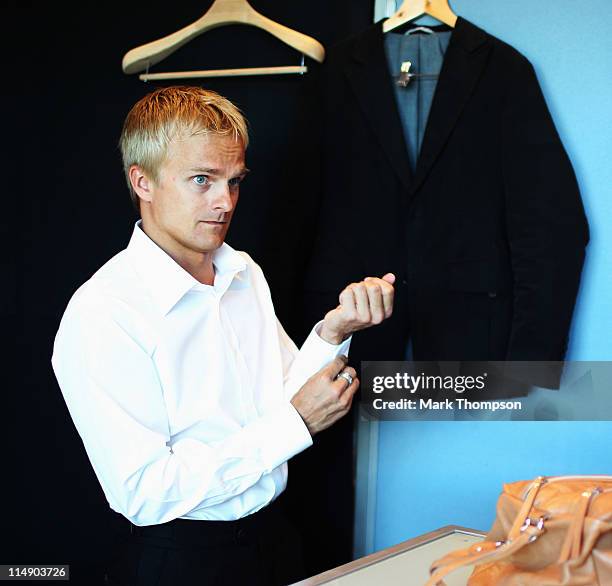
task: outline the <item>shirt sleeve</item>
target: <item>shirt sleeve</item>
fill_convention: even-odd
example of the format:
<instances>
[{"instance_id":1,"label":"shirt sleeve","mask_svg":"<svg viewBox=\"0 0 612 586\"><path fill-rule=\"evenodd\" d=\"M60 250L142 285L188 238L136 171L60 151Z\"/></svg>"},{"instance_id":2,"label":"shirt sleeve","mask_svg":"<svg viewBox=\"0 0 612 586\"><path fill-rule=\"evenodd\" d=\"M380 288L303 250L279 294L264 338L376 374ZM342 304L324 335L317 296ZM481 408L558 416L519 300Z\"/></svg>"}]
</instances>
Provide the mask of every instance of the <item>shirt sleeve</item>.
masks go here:
<instances>
[{"instance_id":1,"label":"shirt sleeve","mask_svg":"<svg viewBox=\"0 0 612 586\"><path fill-rule=\"evenodd\" d=\"M282 356L284 379L284 387L286 399L290 400L310 377L331 361L340 355L348 356L352 336L337 345L326 342L318 335L323 322L319 321L313 328L299 351L297 347L285 331L278 319L277 324Z\"/></svg>"},{"instance_id":2,"label":"shirt sleeve","mask_svg":"<svg viewBox=\"0 0 612 586\"><path fill-rule=\"evenodd\" d=\"M155 349L148 347L104 305L70 302L55 339L51 362L70 414L111 507L137 525L160 524L184 515L197 508L215 505L241 494L268 473L310 445L312 441L298 413L288 401L281 402L268 412L213 445L191 438L171 440L163 391L152 356Z\"/></svg>"}]
</instances>

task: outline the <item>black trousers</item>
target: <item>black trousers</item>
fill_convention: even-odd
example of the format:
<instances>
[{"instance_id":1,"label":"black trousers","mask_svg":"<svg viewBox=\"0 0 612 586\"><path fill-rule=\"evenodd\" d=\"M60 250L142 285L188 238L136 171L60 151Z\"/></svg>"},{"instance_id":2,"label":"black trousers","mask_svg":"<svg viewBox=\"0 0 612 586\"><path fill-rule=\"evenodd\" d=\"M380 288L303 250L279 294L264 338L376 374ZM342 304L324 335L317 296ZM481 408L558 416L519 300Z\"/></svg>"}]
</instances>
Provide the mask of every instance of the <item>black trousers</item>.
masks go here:
<instances>
[{"instance_id":1,"label":"black trousers","mask_svg":"<svg viewBox=\"0 0 612 586\"><path fill-rule=\"evenodd\" d=\"M109 586L249 586L284 586L304 578L300 536L284 515L283 494L277 500L258 512L236 521L201 521L177 519L165 524L141 527L134 526L119 514L113 520L113 531L117 538L115 555L108 564L105 579Z\"/></svg>"}]
</instances>

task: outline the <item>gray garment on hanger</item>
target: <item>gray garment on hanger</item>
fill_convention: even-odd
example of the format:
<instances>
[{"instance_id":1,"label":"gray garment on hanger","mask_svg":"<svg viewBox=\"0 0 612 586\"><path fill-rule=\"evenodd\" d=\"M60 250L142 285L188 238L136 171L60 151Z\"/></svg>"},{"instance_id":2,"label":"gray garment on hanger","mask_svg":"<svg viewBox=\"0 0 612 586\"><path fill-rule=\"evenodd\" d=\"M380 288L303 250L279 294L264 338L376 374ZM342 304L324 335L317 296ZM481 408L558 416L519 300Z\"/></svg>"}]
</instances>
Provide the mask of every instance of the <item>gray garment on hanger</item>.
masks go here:
<instances>
[{"instance_id":1,"label":"gray garment on hanger","mask_svg":"<svg viewBox=\"0 0 612 586\"><path fill-rule=\"evenodd\" d=\"M390 32L385 35L384 42L387 61L394 86L395 95L411 166L414 172L436 86L438 79L420 78L413 78L405 88L396 84L402 62L408 61L412 62L411 73L439 74L452 31L439 31L432 34L424 33L401 34Z\"/></svg>"}]
</instances>

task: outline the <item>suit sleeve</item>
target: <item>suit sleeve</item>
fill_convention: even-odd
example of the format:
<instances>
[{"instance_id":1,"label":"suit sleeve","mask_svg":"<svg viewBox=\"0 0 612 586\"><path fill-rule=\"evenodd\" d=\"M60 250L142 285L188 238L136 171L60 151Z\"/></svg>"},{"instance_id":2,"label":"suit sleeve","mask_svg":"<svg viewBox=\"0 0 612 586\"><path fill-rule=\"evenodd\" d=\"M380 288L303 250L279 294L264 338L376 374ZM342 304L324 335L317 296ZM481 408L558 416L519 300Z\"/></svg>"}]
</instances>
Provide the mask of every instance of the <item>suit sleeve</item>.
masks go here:
<instances>
[{"instance_id":1,"label":"suit sleeve","mask_svg":"<svg viewBox=\"0 0 612 586\"><path fill-rule=\"evenodd\" d=\"M317 107L321 114L322 122L319 136L321 173L318 194L319 203L315 223L313 245L305 273L303 292L303 330L307 331L329 311L337 307L339 294L349 283L360 280L366 276L353 232L357 224L355 219L356 209L353 194L346 184L345 174L352 171L351 167L347 168L347 157L343 141L352 134L342 113L346 105L343 100L343 76L338 73L342 70L333 61L334 55L331 51L318 79Z\"/></svg>"},{"instance_id":2,"label":"suit sleeve","mask_svg":"<svg viewBox=\"0 0 612 586\"><path fill-rule=\"evenodd\" d=\"M566 352L569 331L589 234L588 226L576 178L571 163L558 134L544 98L533 67L527 59L522 58L509 69L510 84L502 117L502 151L503 177L506 207L506 223L514 280L514 298L512 330L506 359L513 361L562 361ZM546 386L546 379L534 382Z\"/></svg>"}]
</instances>

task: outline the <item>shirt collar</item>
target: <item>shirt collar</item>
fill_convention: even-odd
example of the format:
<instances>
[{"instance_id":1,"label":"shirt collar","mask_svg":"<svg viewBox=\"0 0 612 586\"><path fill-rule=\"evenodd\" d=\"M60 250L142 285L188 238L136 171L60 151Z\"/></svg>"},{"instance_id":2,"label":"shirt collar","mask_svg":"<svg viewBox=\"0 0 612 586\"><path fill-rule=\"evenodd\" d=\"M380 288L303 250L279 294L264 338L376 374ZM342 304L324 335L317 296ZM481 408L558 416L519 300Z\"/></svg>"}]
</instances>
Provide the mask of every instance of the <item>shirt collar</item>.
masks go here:
<instances>
[{"instance_id":1,"label":"shirt collar","mask_svg":"<svg viewBox=\"0 0 612 586\"><path fill-rule=\"evenodd\" d=\"M202 284L184 269L150 238L142 229L142 218L135 222L132 235L126 249L133 263L135 269L163 314L165 316L185 294L189 290L195 287L201 288ZM246 262L242 256L225 242L218 249L213 252L213 264L215 268L215 287L218 281L223 281L228 286L237 273L246 269Z\"/></svg>"}]
</instances>

